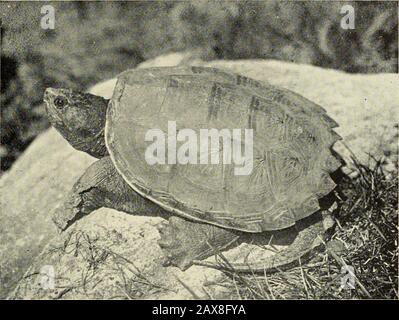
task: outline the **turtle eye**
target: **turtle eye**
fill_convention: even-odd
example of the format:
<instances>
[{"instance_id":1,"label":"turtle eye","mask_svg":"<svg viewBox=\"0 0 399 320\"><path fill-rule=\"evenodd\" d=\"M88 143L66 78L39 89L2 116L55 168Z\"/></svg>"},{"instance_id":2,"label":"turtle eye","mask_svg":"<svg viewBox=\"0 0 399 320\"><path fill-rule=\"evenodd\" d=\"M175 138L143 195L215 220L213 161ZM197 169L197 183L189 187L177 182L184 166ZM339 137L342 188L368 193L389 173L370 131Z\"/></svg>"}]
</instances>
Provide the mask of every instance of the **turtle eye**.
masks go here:
<instances>
[{"instance_id":1,"label":"turtle eye","mask_svg":"<svg viewBox=\"0 0 399 320\"><path fill-rule=\"evenodd\" d=\"M54 105L58 108L60 109L64 107L68 104L68 100L64 97L63 96L59 96L54 99Z\"/></svg>"}]
</instances>

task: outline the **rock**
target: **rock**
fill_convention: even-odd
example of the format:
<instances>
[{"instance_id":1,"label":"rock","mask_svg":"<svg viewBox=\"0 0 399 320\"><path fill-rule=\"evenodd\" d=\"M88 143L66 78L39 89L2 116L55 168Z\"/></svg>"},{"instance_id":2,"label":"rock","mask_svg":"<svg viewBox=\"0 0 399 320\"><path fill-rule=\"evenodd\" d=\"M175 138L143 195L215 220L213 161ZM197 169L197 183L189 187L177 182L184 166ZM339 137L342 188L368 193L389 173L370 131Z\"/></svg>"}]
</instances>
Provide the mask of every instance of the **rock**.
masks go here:
<instances>
[{"instance_id":1,"label":"rock","mask_svg":"<svg viewBox=\"0 0 399 320\"><path fill-rule=\"evenodd\" d=\"M56 230L50 218L50 213L63 198L76 180L93 160L90 156L79 153L69 146L55 130L51 129L38 137L18 160L8 172L4 174L0 180L0 298L4 298L9 291L13 288L35 258L52 237L56 234Z\"/></svg>"},{"instance_id":2,"label":"rock","mask_svg":"<svg viewBox=\"0 0 399 320\"><path fill-rule=\"evenodd\" d=\"M224 297L217 283L223 282L223 275L218 271L197 266L192 267L184 272L172 267L165 268L161 266L162 253L156 242L159 237L155 227L163 219L134 216L104 208L81 220L68 232L58 236L50 219L51 212L61 201L76 180L95 159L71 148L54 130L50 129L37 138L11 169L0 181L1 195L0 245L1 297L21 299L60 298L75 299L99 298L103 299L120 298L153 298L182 299L193 298L193 294L200 297ZM196 60L195 63L223 68L291 89L322 105L341 126L336 131L343 136L346 144L361 161L367 161L367 152L377 155L391 155L397 151L396 141L397 137L398 80L395 74L356 75L310 66L277 61L217 61L206 63ZM172 54L167 58L163 57L143 63L145 67L186 63L186 55ZM110 80L93 87L90 91L110 98L116 80ZM230 259L242 261L251 246L244 244L224 254ZM337 144L337 150L351 165L348 148ZM250 256L256 259L258 253L255 249ZM54 288L52 288L52 275L54 275Z\"/></svg>"}]
</instances>

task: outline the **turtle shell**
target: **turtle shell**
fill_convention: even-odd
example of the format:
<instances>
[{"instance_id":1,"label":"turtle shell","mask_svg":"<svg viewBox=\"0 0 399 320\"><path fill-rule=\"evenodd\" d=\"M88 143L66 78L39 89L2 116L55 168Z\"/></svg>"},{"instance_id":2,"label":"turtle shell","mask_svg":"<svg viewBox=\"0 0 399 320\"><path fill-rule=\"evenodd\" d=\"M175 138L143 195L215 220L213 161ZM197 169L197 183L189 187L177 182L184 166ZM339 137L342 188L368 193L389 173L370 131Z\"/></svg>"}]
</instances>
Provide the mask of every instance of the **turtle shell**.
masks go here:
<instances>
[{"instance_id":1,"label":"turtle shell","mask_svg":"<svg viewBox=\"0 0 399 320\"><path fill-rule=\"evenodd\" d=\"M335 185L329 174L337 170L342 164L331 152L331 147L341 137L332 130L337 125L320 106L288 90L280 88L239 75L226 72L214 68L196 67L167 67L129 70L119 76L108 110L105 133L108 151L117 170L135 191L167 210L188 218L228 228L249 232L283 229L294 225L297 220L304 218L319 210L319 199L332 191ZM174 152L165 151L165 163L148 163L145 155L152 142L146 136L151 129L164 134L159 141L164 141L165 150L170 142L172 147L176 136L183 129L190 129L197 139L198 159L184 164L175 159ZM238 166L233 162L221 161L217 164L210 161L205 165L201 159L210 159L214 156L223 161L224 143L234 143L244 149L244 129L253 129L253 167L250 174L239 175L235 170ZM230 133L239 128L242 136L232 134L213 148L200 148L206 139L201 140L201 129L228 129ZM181 139L176 142L176 152L188 151L183 147L187 140ZM168 127L170 120L176 124L176 133Z\"/></svg>"}]
</instances>

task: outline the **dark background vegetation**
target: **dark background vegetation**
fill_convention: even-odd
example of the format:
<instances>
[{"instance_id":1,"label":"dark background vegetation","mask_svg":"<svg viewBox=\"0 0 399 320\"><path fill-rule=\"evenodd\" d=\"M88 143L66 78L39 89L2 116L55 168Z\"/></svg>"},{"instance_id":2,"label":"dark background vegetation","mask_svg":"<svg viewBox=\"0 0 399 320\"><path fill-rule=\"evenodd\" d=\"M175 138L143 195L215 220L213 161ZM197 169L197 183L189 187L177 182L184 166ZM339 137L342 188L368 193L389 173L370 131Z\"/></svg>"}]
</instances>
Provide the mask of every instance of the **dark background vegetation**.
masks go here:
<instances>
[{"instance_id":1,"label":"dark background vegetation","mask_svg":"<svg viewBox=\"0 0 399 320\"><path fill-rule=\"evenodd\" d=\"M0 3L1 27L1 142L0 148L1 172L8 169L16 158L41 131L48 127L42 103L43 90L48 86L61 86L84 89L97 82L114 76L125 69L134 67L142 61L171 51L194 50L202 59L246 59L255 58L276 59L310 64L357 73L397 72L398 43L397 38L397 4L393 2L349 2L355 8L356 24L355 30L344 30L340 28L340 9L345 2L318 2L246 1L232 2L196 1L192 2L63 2L59 3L39 2ZM40 7L45 4L51 4L55 7L56 23L54 30L43 30L40 26Z\"/></svg>"}]
</instances>

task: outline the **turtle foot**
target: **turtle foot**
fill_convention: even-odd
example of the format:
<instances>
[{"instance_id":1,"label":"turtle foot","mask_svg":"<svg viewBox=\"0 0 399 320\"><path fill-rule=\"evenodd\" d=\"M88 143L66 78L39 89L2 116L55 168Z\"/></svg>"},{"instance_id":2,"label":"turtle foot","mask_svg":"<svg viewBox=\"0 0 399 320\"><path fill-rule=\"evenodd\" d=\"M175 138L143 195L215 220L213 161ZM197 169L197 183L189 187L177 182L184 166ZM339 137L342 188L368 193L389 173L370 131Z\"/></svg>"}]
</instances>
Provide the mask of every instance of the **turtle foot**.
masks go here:
<instances>
[{"instance_id":1,"label":"turtle foot","mask_svg":"<svg viewBox=\"0 0 399 320\"><path fill-rule=\"evenodd\" d=\"M164 253L164 259L163 266L175 266L179 268L184 271L189 268L192 264L193 257L190 253L190 249L187 242L187 235L181 225L182 219L172 217L169 219L169 223L162 223L158 228L161 238L158 243L162 249Z\"/></svg>"},{"instance_id":2,"label":"turtle foot","mask_svg":"<svg viewBox=\"0 0 399 320\"><path fill-rule=\"evenodd\" d=\"M168 266L172 265L177 267L184 271L192 265L194 260L202 260L207 258L215 253L215 251L222 250L240 237L234 232L210 225L197 222L192 222L174 216L169 219L169 223L162 224L158 228L161 238L158 243L164 252L165 257L164 266Z\"/></svg>"}]
</instances>

